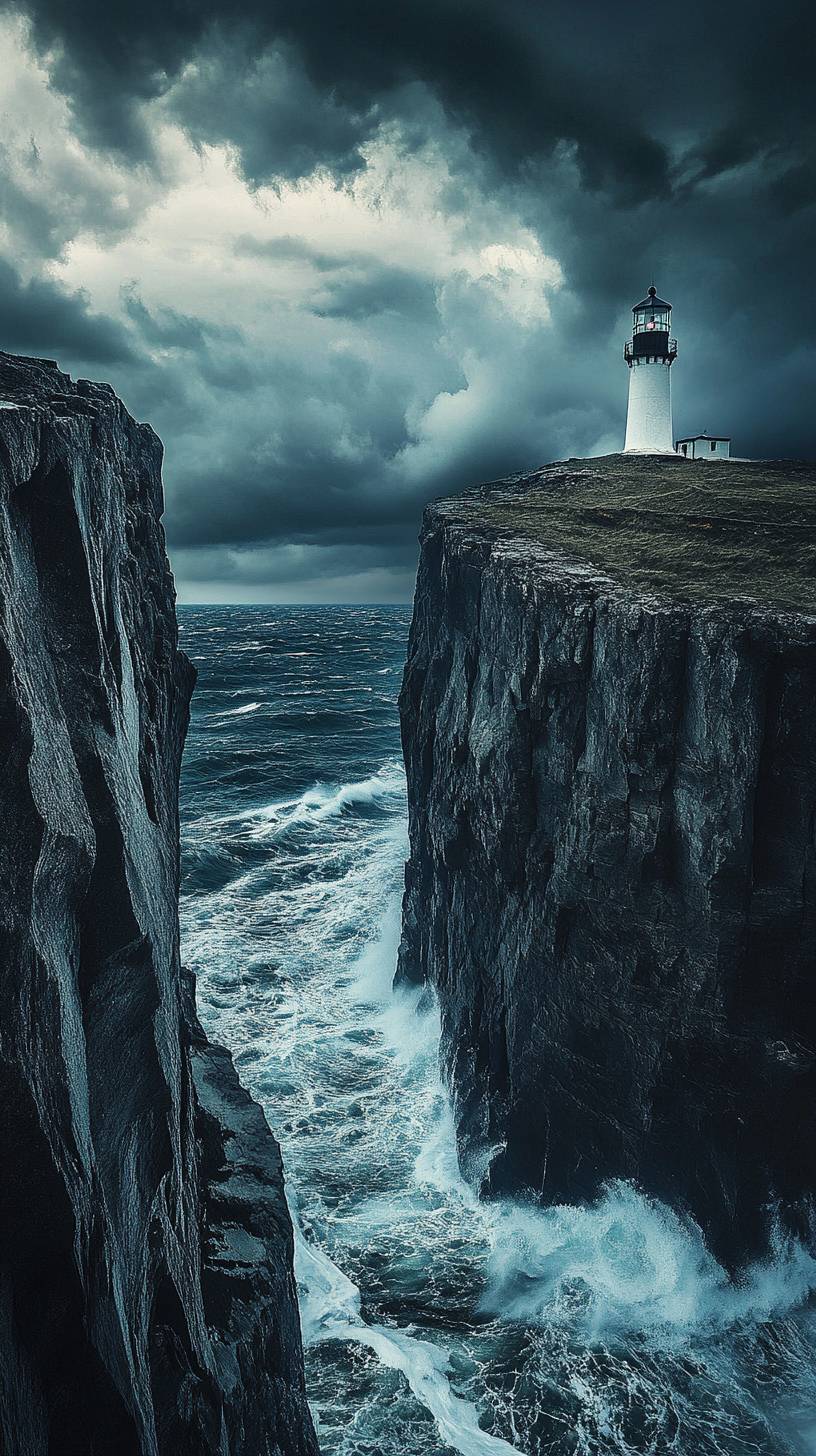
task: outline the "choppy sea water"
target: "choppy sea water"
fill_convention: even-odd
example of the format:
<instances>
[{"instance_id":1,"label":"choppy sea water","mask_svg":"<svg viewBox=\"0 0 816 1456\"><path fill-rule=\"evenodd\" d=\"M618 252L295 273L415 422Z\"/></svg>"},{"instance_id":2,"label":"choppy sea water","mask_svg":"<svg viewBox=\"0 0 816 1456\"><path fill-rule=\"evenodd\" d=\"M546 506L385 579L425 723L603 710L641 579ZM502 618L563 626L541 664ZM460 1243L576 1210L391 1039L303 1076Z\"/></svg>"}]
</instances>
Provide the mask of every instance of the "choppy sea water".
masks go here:
<instances>
[{"instance_id":1,"label":"choppy sea water","mask_svg":"<svg viewBox=\"0 0 816 1456\"><path fill-rule=\"evenodd\" d=\"M807 1299L816 1282L815 1261L790 1246L734 1287L709 1256L697 1231L624 1185L611 1187L596 1207L537 1210L508 1202L480 1204L458 1174L449 1103L438 1073L438 1018L431 996L392 991L406 835L406 810L396 706L409 620L407 608L181 608L182 643L199 671L182 782L182 951L197 973L200 1016L210 1033L232 1048L241 1077L265 1108L283 1149L293 1214L310 1398L325 1456L494 1456L613 1456L672 1453L688 1456L809 1456L816 1451L816 1316Z\"/></svg>"}]
</instances>

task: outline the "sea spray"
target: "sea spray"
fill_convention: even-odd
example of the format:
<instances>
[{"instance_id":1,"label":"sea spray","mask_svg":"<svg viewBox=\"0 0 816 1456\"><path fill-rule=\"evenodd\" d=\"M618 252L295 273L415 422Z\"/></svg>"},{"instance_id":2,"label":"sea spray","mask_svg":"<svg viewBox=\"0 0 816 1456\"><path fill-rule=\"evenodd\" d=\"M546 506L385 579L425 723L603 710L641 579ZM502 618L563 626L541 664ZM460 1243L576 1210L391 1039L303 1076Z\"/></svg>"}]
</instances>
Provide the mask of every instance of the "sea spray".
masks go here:
<instances>
[{"instance_id":1,"label":"sea spray","mask_svg":"<svg viewBox=\"0 0 816 1456\"><path fill-rule=\"evenodd\" d=\"M586 1206L544 1206L507 1199L481 1200L460 1172L451 1100L439 1076L440 1019L433 989L393 987L393 971L399 939L398 898L385 907L380 932L356 963L353 997L377 1009L374 1020L395 1057L428 1081L427 1122L414 1166L415 1184L434 1188L459 1205L480 1227L489 1250L481 1309L492 1316L528 1325L565 1318L589 1340L606 1340L617 1330L635 1330L661 1346L746 1321L765 1321L789 1312L816 1291L816 1258L802 1244L778 1230L773 1238L774 1258L751 1264L735 1282L713 1258L696 1223L624 1182L611 1182L597 1202Z\"/></svg>"}]
</instances>

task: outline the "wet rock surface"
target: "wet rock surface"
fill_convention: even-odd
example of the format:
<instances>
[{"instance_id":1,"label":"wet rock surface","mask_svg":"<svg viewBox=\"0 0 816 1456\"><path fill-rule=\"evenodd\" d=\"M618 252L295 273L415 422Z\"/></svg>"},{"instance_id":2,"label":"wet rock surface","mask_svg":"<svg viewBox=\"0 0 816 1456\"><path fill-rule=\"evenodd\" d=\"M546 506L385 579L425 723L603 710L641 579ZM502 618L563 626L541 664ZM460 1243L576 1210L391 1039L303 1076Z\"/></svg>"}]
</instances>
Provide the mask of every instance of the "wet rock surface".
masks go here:
<instances>
[{"instance_id":1,"label":"wet rock surface","mask_svg":"<svg viewBox=\"0 0 816 1456\"><path fill-rule=\"evenodd\" d=\"M305 1398L289 1224L279 1151L260 1110L241 1088L227 1052L208 1043L195 1019L192 987L181 980L178 947L178 775L195 673L178 648L173 589L161 525L161 444L148 426L135 423L108 386L73 381L47 362L0 355L0 926L0 1095L2 1099L3 1179L0 1197L0 1448L11 1456L188 1453L197 1456L310 1456L318 1451Z\"/></svg>"},{"instance_id":2,"label":"wet rock surface","mask_svg":"<svg viewBox=\"0 0 816 1456\"><path fill-rule=\"evenodd\" d=\"M670 537L649 547L674 591L651 589L618 540L610 553L601 506L605 471L611 509L627 485L637 495L652 470L709 493L706 510L716 513L715 479L684 463L571 462L435 504L426 512L412 633L400 704L411 813L399 976L434 982L442 1005L444 1054L455 1099L463 1167L487 1192L511 1192L547 1202L593 1200L608 1179L625 1178L697 1219L716 1255L731 1269L768 1249L774 1226L811 1239L816 1166L816 615L769 605L757 580L752 601L696 588L688 561L673 564ZM776 492L786 486L786 469L730 462L729 490L746 501L717 547L731 572L761 530L765 475ZM573 507L584 479L593 492L592 513L580 519L580 550L571 549L563 518L548 546L548 492ZM769 594L784 577L785 538L765 535ZM805 480L804 508L812 513L814 470L795 466L787 481ZM802 553L796 591L807 587L807 559Z\"/></svg>"}]
</instances>

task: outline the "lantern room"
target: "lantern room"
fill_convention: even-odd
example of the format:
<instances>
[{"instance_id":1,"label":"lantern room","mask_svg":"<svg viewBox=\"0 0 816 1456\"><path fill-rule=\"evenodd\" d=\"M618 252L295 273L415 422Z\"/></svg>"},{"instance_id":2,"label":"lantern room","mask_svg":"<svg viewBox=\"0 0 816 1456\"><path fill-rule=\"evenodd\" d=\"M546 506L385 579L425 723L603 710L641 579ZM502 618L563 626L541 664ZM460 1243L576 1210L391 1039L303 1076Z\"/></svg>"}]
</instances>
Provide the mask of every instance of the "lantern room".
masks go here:
<instances>
[{"instance_id":1,"label":"lantern room","mask_svg":"<svg viewBox=\"0 0 816 1456\"><path fill-rule=\"evenodd\" d=\"M672 305L657 296L655 287L651 286L645 299L633 307L633 337L625 346L624 353L627 363L646 358L658 358L671 362L676 355L677 349L676 341L670 338L671 315Z\"/></svg>"},{"instance_id":2,"label":"lantern room","mask_svg":"<svg viewBox=\"0 0 816 1456\"><path fill-rule=\"evenodd\" d=\"M669 332L670 324L671 304L657 297L655 286L649 288L647 298L633 307L634 322L633 335L645 332Z\"/></svg>"}]
</instances>

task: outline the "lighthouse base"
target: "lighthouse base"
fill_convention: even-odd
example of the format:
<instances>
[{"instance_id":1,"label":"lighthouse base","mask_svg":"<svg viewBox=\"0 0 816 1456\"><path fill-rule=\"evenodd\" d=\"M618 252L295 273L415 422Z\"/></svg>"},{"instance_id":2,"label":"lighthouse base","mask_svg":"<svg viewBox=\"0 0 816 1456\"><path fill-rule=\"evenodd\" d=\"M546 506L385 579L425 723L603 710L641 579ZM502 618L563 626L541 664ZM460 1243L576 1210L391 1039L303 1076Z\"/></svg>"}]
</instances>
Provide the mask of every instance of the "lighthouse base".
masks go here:
<instances>
[{"instance_id":1,"label":"lighthouse base","mask_svg":"<svg viewBox=\"0 0 816 1456\"><path fill-rule=\"evenodd\" d=\"M673 453L672 409L671 404L671 359L634 359L630 365L629 394L624 452L643 453Z\"/></svg>"}]
</instances>

